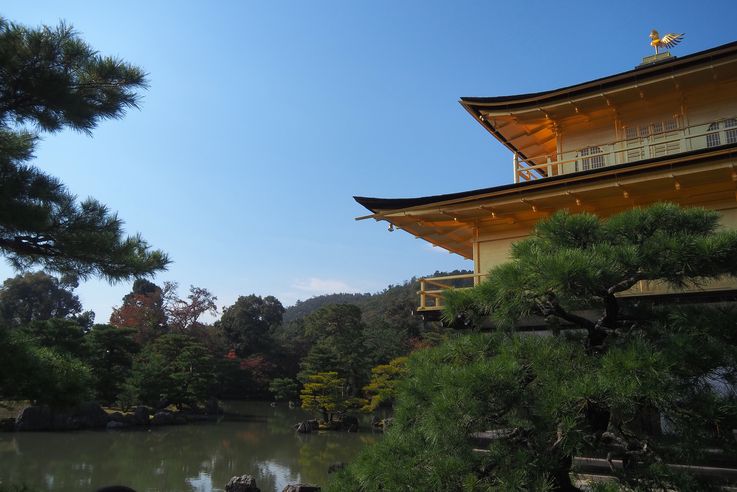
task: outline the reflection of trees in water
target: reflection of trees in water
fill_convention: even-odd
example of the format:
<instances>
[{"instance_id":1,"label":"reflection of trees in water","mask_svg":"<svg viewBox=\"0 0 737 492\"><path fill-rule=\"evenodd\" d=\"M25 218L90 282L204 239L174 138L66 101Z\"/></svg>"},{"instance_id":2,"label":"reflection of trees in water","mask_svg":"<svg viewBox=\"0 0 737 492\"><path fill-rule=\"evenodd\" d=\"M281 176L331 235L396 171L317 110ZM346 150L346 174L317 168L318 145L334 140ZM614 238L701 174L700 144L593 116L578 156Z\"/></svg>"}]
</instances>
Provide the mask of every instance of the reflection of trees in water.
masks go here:
<instances>
[{"instance_id":1,"label":"reflection of trees in water","mask_svg":"<svg viewBox=\"0 0 737 492\"><path fill-rule=\"evenodd\" d=\"M12 435L17 445L17 454L7 455L3 453L0 457L3 478L7 477L8 483L27 483L32 490L42 489L49 490L73 490L94 485L94 477L97 473L97 467L92 464L109 455L110 443L96 439L90 439L83 433L19 433Z\"/></svg>"},{"instance_id":2,"label":"reflection of trees in water","mask_svg":"<svg viewBox=\"0 0 737 492\"><path fill-rule=\"evenodd\" d=\"M284 402L280 404L280 405L272 409L273 413L267 421L268 429L271 434L284 436L294 434L294 428L297 423L311 417L299 409L289 409Z\"/></svg>"},{"instance_id":3,"label":"reflection of trees in water","mask_svg":"<svg viewBox=\"0 0 737 492\"><path fill-rule=\"evenodd\" d=\"M207 465L217 458L217 448L204 445L200 435L205 431L198 426L190 428L193 432L178 432L179 428L158 429L152 432L138 431L119 433L97 432L16 434L20 455L3 457L3 469L10 470L10 481L24 481L46 490L75 490L98 487L109 484L125 484L141 490L154 486L166 489L182 488L182 476L196 476L202 471L207 471ZM45 475L52 477L46 484L41 483Z\"/></svg>"},{"instance_id":4,"label":"reflection of trees in water","mask_svg":"<svg viewBox=\"0 0 737 492\"><path fill-rule=\"evenodd\" d=\"M299 468L305 480L325 486L328 478L327 469L333 463L350 461L365 446L376 441L377 436L371 434L335 432L323 432L316 435L299 435L301 443L299 450Z\"/></svg>"},{"instance_id":5,"label":"reflection of trees in water","mask_svg":"<svg viewBox=\"0 0 737 492\"><path fill-rule=\"evenodd\" d=\"M310 480L324 483L327 479L327 468L333 461L347 461L374 436L361 434L329 433L299 437L292 431L292 424L301 417L286 409L273 409L268 406L268 419L246 422L231 422L158 428L148 431L110 432L100 431L0 434L0 481L4 483L27 483L32 490L61 491L90 490L100 486L118 483L130 486L137 490L221 490L233 475L252 474L263 491L275 490L287 480Z\"/></svg>"}]
</instances>

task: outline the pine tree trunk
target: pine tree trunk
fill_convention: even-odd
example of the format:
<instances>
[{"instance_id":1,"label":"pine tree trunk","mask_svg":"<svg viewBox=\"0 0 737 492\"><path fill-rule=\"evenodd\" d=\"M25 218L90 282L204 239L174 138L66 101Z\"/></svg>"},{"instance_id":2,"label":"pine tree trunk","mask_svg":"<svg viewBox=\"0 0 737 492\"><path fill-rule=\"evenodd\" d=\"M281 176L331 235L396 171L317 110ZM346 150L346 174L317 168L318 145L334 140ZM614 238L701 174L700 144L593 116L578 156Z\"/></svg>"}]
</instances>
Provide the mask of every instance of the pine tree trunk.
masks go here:
<instances>
[{"instance_id":1,"label":"pine tree trunk","mask_svg":"<svg viewBox=\"0 0 737 492\"><path fill-rule=\"evenodd\" d=\"M557 492L583 492L573 484L570 478L571 467L573 461L572 456L568 455L560 460L558 469L554 470L551 475L551 478L553 482L553 490Z\"/></svg>"}]
</instances>

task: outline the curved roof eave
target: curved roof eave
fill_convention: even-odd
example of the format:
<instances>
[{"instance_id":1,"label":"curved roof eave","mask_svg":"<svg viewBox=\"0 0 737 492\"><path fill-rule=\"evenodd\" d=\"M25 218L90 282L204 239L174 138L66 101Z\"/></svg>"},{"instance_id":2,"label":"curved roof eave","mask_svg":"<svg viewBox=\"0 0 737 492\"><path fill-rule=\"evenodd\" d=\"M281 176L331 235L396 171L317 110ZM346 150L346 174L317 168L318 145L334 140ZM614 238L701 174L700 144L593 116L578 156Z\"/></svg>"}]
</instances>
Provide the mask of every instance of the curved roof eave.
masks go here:
<instances>
[{"instance_id":1,"label":"curved roof eave","mask_svg":"<svg viewBox=\"0 0 737 492\"><path fill-rule=\"evenodd\" d=\"M564 186L570 178L587 176L587 179L596 179L596 174L603 174L602 171L615 171L638 167L644 165L667 161L678 160L680 166L694 163L711 158L713 153L727 151L727 158L737 158L737 144L726 144L716 147L696 150L610 166L554 176L547 178L461 192L414 198L382 198L353 196L354 200L373 213L401 211L409 208L473 198L479 195L484 196L510 190L522 190L529 187L533 188L537 185ZM635 170L633 172L647 172Z\"/></svg>"},{"instance_id":2,"label":"curved roof eave","mask_svg":"<svg viewBox=\"0 0 737 492\"><path fill-rule=\"evenodd\" d=\"M710 63L737 53L737 41L713 48L677 58L672 59L633 69L625 72L562 88L535 93L490 97L462 97L459 102L472 113L481 109L514 110L532 106L536 107L541 105L590 93L600 93L618 86L639 82L668 73L695 66Z\"/></svg>"}]
</instances>

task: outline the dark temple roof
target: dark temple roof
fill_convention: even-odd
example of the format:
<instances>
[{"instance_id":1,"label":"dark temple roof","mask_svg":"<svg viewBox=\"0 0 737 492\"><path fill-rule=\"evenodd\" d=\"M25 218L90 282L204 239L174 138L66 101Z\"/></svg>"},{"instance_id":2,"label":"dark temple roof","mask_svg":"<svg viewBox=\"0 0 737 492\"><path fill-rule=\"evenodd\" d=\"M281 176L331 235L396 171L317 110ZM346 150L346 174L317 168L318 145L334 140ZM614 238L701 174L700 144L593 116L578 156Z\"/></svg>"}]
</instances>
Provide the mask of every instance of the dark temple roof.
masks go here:
<instances>
[{"instance_id":1,"label":"dark temple roof","mask_svg":"<svg viewBox=\"0 0 737 492\"><path fill-rule=\"evenodd\" d=\"M695 150L681 153L627 163L554 176L546 178L492 187L447 194L413 198L378 198L354 196L355 201L372 212L401 210L407 208L468 198L505 191L520 190L538 185L557 186L564 187L571 178L587 176L591 179L596 179L597 174L601 175L602 171L645 172L630 168L634 168L649 164L678 160L677 164L672 162L671 167L675 168L709 159L714 152L731 149L730 158L737 158L737 144L726 144L720 146Z\"/></svg>"},{"instance_id":2,"label":"dark temple roof","mask_svg":"<svg viewBox=\"0 0 737 492\"><path fill-rule=\"evenodd\" d=\"M511 110L563 100L589 93L603 92L614 87L635 83L695 66L702 65L717 61L737 53L737 41L682 57L667 60L639 67L625 72L562 88L534 93L493 97L462 97L460 103L473 113L475 109L490 108Z\"/></svg>"}]
</instances>

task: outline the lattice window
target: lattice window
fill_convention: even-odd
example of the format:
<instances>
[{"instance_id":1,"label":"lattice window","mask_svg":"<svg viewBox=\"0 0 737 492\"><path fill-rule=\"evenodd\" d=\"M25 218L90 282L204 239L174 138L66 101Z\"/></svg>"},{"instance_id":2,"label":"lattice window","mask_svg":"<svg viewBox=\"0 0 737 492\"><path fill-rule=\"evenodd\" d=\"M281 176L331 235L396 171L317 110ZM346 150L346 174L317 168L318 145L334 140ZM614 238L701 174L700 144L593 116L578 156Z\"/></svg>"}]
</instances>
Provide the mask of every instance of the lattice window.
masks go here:
<instances>
[{"instance_id":1,"label":"lattice window","mask_svg":"<svg viewBox=\"0 0 737 492\"><path fill-rule=\"evenodd\" d=\"M601 148L597 146L592 146L581 149L580 153L582 166L582 170L588 170L592 169L601 168L605 165L603 152Z\"/></svg>"},{"instance_id":2,"label":"lattice window","mask_svg":"<svg viewBox=\"0 0 737 492\"><path fill-rule=\"evenodd\" d=\"M721 140L719 132L719 122L715 122L710 124L707 130L707 134L706 137L707 147L715 147L721 145Z\"/></svg>"},{"instance_id":3,"label":"lattice window","mask_svg":"<svg viewBox=\"0 0 737 492\"><path fill-rule=\"evenodd\" d=\"M711 123L707 129L706 142L708 147L715 147L724 144L732 144L737 143L737 118L729 118L724 120Z\"/></svg>"},{"instance_id":4,"label":"lattice window","mask_svg":"<svg viewBox=\"0 0 737 492\"><path fill-rule=\"evenodd\" d=\"M664 133L674 131L679 128L679 122L677 116L660 121L652 122L647 124L628 126L624 127L625 139L629 140L639 138L645 138L658 135Z\"/></svg>"},{"instance_id":5,"label":"lattice window","mask_svg":"<svg viewBox=\"0 0 737 492\"><path fill-rule=\"evenodd\" d=\"M681 152L681 144L676 132L679 128L679 119L677 114L672 117L659 121L651 122L647 124L628 126L624 128L625 140L624 144L626 152L625 155L626 162L632 162L649 157L656 157Z\"/></svg>"},{"instance_id":6,"label":"lattice window","mask_svg":"<svg viewBox=\"0 0 737 492\"><path fill-rule=\"evenodd\" d=\"M724 121L725 135L725 139L727 144L737 143L737 118L731 118Z\"/></svg>"}]
</instances>

